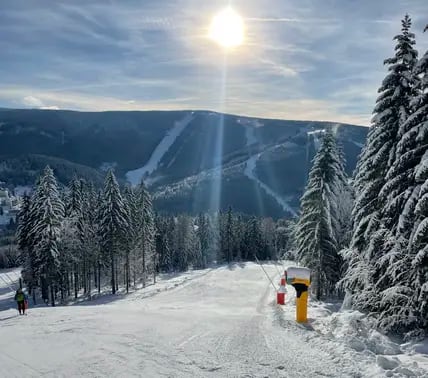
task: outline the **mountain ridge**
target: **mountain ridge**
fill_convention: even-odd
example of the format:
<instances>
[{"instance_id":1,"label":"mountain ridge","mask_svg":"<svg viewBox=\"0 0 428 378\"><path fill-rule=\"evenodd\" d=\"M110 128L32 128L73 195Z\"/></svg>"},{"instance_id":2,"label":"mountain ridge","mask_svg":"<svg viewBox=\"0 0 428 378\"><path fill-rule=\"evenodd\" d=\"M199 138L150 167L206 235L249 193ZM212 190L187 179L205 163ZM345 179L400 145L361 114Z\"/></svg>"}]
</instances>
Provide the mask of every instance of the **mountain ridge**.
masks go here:
<instances>
[{"instance_id":1,"label":"mountain ridge","mask_svg":"<svg viewBox=\"0 0 428 378\"><path fill-rule=\"evenodd\" d=\"M291 217L298 211L300 195L303 191L310 162L319 144L319 132L327 127L335 129L339 142L343 145L347 161L347 172L352 172L368 131L368 127L324 121L281 120L225 114L212 111L120 111L84 112L69 110L13 109L0 109L0 161L30 155L52 157L71 162L78 171L83 165L101 173L109 167L113 168L123 184L130 172L142 170L143 175L134 178L133 184L143 178L154 195L156 208L160 211L193 213L223 209L231 205L238 211L253 214L277 217ZM59 175L64 179L67 175Z\"/></svg>"}]
</instances>

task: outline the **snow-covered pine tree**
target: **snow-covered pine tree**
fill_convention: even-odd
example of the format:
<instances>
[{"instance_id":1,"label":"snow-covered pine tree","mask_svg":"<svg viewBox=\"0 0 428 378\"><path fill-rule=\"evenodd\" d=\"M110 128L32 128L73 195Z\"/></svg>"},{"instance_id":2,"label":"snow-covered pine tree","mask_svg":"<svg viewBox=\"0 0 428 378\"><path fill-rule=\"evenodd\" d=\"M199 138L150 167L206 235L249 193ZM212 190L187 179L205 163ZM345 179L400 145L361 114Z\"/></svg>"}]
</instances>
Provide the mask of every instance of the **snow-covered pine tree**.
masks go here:
<instances>
[{"instance_id":1,"label":"snow-covered pine tree","mask_svg":"<svg viewBox=\"0 0 428 378\"><path fill-rule=\"evenodd\" d=\"M197 236L199 240L200 250L201 251L200 260L196 262L196 266L203 269L206 268L208 260L209 260L210 244L209 225L207 216L203 214L199 214L197 221Z\"/></svg>"},{"instance_id":2,"label":"snow-covered pine tree","mask_svg":"<svg viewBox=\"0 0 428 378\"><path fill-rule=\"evenodd\" d=\"M348 267L343 283L347 291L353 295L354 303L366 303L367 296L366 289L372 291L375 284L383 274L383 268L376 266L384 251L379 240L388 238L388 229L380 225L386 221L383 211L386 201L386 188L379 197L379 194L386 183L387 174L395 161L397 143L403 131L403 126L410 113L410 101L414 93L414 79L413 72L417 59L417 51L412 47L415 43L414 36L410 31L411 23L411 18L407 14L402 22L402 33L393 38L397 41L394 58L384 60L389 72L385 78L379 90L380 95L377 100L371 127L366 143L358 162L354 181L356 196L352 214L353 222L353 229L350 248L344 256ZM376 248L368 245L375 242ZM375 302L377 296L371 295Z\"/></svg>"},{"instance_id":3,"label":"snow-covered pine tree","mask_svg":"<svg viewBox=\"0 0 428 378\"><path fill-rule=\"evenodd\" d=\"M128 225L126 232L125 259L125 274L126 292L129 292L129 287L131 279L131 275L135 288L136 284L136 278L138 274L139 256L139 243L140 221L140 214L137 190L129 186L126 186L123 193L123 198L127 213Z\"/></svg>"},{"instance_id":4,"label":"snow-covered pine tree","mask_svg":"<svg viewBox=\"0 0 428 378\"><path fill-rule=\"evenodd\" d=\"M101 206L101 215L99 231L104 251L109 260L111 272L111 281L112 293L115 294L117 285L116 278L116 266L120 251L128 225L127 214L118 183L112 170L109 170L105 180L103 196Z\"/></svg>"},{"instance_id":5,"label":"snow-covered pine tree","mask_svg":"<svg viewBox=\"0 0 428 378\"><path fill-rule=\"evenodd\" d=\"M158 270L166 272L171 272L173 268L173 264L171 251L170 244L170 240L167 236L171 234L171 231L168 227L168 218L157 216L155 221L156 227L156 251L158 258Z\"/></svg>"},{"instance_id":6,"label":"snow-covered pine tree","mask_svg":"<svg viewBox=\"0 0 428 378\"><path fill-rule=\"evenodd\" d=\"M402 248L401 263L406 269L400 268L406 272L407 292L410 292L412 309L417 318L416 325L428 331L428 50L419 61L415 71L418 93L412 101L413 113L405 124L405 132L400 141L396 151L403 151L397 162L397 169L405 170L407 174L408 193L406 202L401 209L397 230L396 230L399 240L404 240L408 243L407 248ZM405 319L400 312L397 317L400 321L400 325L408 329L416 323L410 319Z\"/></svg>"},{"instance_id":7,"label":"snow-covered pine tree","mask_svg":"<svg viewBox=\"0 0 428 378\"><path fill-rule=\"evenodd\" d=\"M222 239L221 238L222 246L222 259L228 263L231 263L233 258L234 242L234 218L231 206L229 206L227 213L223 215L223 219L221 223L222 227L221 233Z\"/></svg>"},{"instance_id":8,"label":"snow-covered pine tree","mask_svg":"<svg viewBox=\"0 0 428 378\"><path fill-rule=\"evenodd\" d=\"M395 57L385 60L384 64L389 65L389 71L378 92L380 93L374 111L373 123L369 132L368 138L357 165L355 178L356 198L353 214L354 231L351 245L359 251L364 250L371 238L372 233L377 229L381 216L379 212L385 203L379 199L379 193L386 182L386 176L388 171L393 164L400 131L410 112L410 100L414 93L413 84L413 72L417 59L417 51L412 47L415 43L414 36L410 31L411 23L410 18L407 14L402 22L402 33L393 38L397 41Z\"/></svg>"},{"instance_id":9,"label":"snow-covered pine tree","mask_svg":"<svg viewBox=\"0 0 428 378\"><path fill-rule=\"evenodd\" d=\"M420 165L417 169L417 180L423 181L418 196L418 200L415 209L415 222L409 244L409 248L411 252L411 283L413 287L414 309L418 317L417 321L419 326L427 331L428 329L428 153L426 153L423 158Z\"/></svg>"},{"instance_id":10,"label":"snow-covered pine tree","mask_svg":"<svg viewBox=\"0 0 428 378\"><path fill-rule=\"evenodd\" d=\"M55 307L55 292L59 277L59 269L61 262L60 254L58 247L61 225L64 215L64 205L60 198L55 177L51 168L47 166L44 171L37 188L32 207L34 209L33 214L36 215L31 233L34 237L35 243L34 247L36 255L36 267L43 280L43 284L47 285L50 290L51 304Z\"/></svg>"},{"instance_id":11,"label":"snow-covered pine tree","mask_svg":"<svg viewBox=\"0 0 428 378\"><path fill-rule=\"evenodd\" d=\"M234 250L233 254L235 262L236 261L241 261L242 259L243 237L245 228L243 218L241 214L239 214L235 217L235 221L234 228L233 232L235 236L234 245Z\"/></svg>"},{"instance_id":12,"label":"snow-covered pine tree","mask_svg":"<svg viewBox=\"0 0 428 378\"><path fill-rule=\"evenodd\" d=\"M77 298L80 288L81 279L80 275L82 256L83 255L82 248L83 247L80 235L79 223L82 218L82 212L84 205L82 202L82 190L80 181L75 174L69 185L66 197L65 209L66 217L63 226L63 235L65 240L65 244L62 249L67 250L67 255L70 256L70 260L66 264L70 263L71 265L73 281L74 295L75 299Z\"/></svg>"},{"instance_id":13,"label":"snow-covered pine tree","mask_svg":"<svg viewBox=\"0 0 428 378\"><path fill-rule=\"evenodd\" d=\"M190 220L189 235L189 265L193 268L201 266L202 255L201 246L200 240L198 236L198 227L196 223L195 225L195 221L191 216Z\"/></svg>"},{"instance_id":14,"label":"snow-covered pine tree","mask_svg":"<svg viewBox=\"0 0 428 378\"><path fill-rule=\"evenodd\" d=\"M336 239L337 231L334 227L339 223L338 214L335 208L343 180L343 166L334 136L329 129L324 135L321 146L314 159L309 175L308 183L304 194L301 200L301 212L296 231L297 256L299 261L314 272L316 293L317 299L325 295L332 295L336 293L335 286L340 277L341 258L338 254L338 247Z\"/></svg>"},{"instance_id":15,"label":"snow-covered pine tree","mask_svg":"<svg viewBox=\"0 0 428 378\"><path fill-rule=\"evenodd\" d=\"M263 243L262 236L259 219L253 215L245 224L245 229L243 237L244 239L243 243L244 247L245 254L244 259L253 261L256 259L263 258L262 254L263 248Z\"/></svg>"},{"instance_id":16,"label":"snow-covered pine tree","mask_svg":"<svg viewBox=\"0 0 428 378\"><path fill-rule=\"evenodd\" d=\"M260 258L264 260L277 260L278 258L276 246L275 241L275 224L272 218L265 218L261 220L261 229L263 245L262 255Z\"/></svg>"},{"instance_id":17,"label":"snow-covered pine tree","mask_svg":"<svg viewBox=\"0 0 428 378\"><path fill-rule=\"evenodd\" d=\"M22 274L25 283L28 285L29 293L33 295L33 302L36 303L35 289L38 285L38 278L36 270L36 258L34 249L35 243L32 237L31 231L34 226L34 221L31 216L31 200L29 195L25 194L23 198L23 202L18 215L18 225L16 235L16 240L20 254L20 261L23 267Z\"/></svg>"},{"instance_id":18,"label":"snow-covered pine tree","mask_svg":"<svg viewBox=\"0 0 428 378\"><path fill-rule=\"evenodd\" d=\"M152 273L155 281L156 277L156 272L155 265L157 264L156 260L155 237L156 233L155 226L155 221L151 196L142 180L137 190L138 202L138 207L140 215L139 224L140 249L142 258L143 278L143 286L145 284L148 274Z\"/></svg>"},{"instance_id":19,"label":"snow-covered pine tree","mask_svg":"<svg viewBox=\"0 0 428 378\"><path fill-rule=\"evenodd\" d=\"M189 216L185 215L179 215L174 221L176 222L174 230L173 255L173 260L174 268L180 271L185 271L188 269L190 260L192 256L191 245L191 238L190 233L193 226L193 221Z\"/></svg>"}]
</instances>

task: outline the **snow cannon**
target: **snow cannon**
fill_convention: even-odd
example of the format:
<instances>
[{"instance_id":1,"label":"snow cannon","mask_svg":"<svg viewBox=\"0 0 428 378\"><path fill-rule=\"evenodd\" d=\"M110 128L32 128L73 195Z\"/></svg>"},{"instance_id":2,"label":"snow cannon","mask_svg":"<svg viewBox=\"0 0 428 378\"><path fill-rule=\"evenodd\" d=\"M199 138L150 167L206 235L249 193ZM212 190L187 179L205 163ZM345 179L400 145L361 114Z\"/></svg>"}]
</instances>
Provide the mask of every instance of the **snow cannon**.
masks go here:
<instances>
[{"instance_id":1,"label":"snow cannon","mask_svg":"<svg viewBox=\"0 0 428 378\"><path fill-rule=\"evenodd\" d=\"M299 324L307 321L307 313L308 293L308 289L310 285L310 269L302 267L289 267L286 272L286 279L287 283L291 285L295 288L296 292L296 320Z\"/></svg>"}]
</instances>

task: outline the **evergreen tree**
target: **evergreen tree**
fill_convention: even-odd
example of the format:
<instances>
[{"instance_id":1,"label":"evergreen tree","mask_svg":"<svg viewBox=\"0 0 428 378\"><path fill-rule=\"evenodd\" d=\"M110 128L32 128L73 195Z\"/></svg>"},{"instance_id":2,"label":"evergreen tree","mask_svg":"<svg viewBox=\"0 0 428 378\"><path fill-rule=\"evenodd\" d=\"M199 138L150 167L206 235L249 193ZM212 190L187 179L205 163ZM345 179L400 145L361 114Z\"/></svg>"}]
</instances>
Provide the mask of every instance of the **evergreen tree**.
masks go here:
<instances>
[{"instance_id":1,"label":"evergreen tree","mask_svg":"<svg viewBox=\"0 0 428 378\"><path fill-rule=\"evenodd\" d=\"M115 294L117 285L116 278L116 266L120 249L123 244L123 240L128 224L127 215L125 207L119 187L113 172L111 169L107 174L105 181L101 207L100 234L103 245L104 251L109 259L111 274L111 281L112 293Z\"/></svg>"},{"instance_id":2,"label":"evergreen tree","mask_svg":"<svg viewBox=\"0 0 428 378\"><path fill-rule=\"evenodd\" d=\"M36 217L31 233L34 237L36 258L36 269L43 279L43 284L50 288L51 304L55 307L55 291L59 276L58 273L61 261L58 247L61 225L64 215L64 206L60 198L55 177L52 170L48 167L46 167L38 185L34 199L32 203L33 213Z\"/></svg>"},{"instance_id":3,"label":"evergreen tree","mask_svg":"<svg viewBox=\"0 0 428 378\"><path fill-rule=\"evenodd\" d=\"M317 300L323 295L330 295L335 293L335 285L340 277L341 259L338 254L337 234L338 230L334 228L339 224L338 213L335 207L342 190L344 178L343 166L333 133L329 131L324 134L322 144L315 157L309 175L308 183L304 194L301 200L301 213L296 232L296 238L298 257L299 261L314 272Z\"/></svg>"},{"instance_id":4,"label":"evergreen tree","mask_svg":"<svg viewBox=\"0 0 428 378\"><path fill-rule=\"evenodd\" d=\"M156 219L156 251L158 258L158 267L159 271L171 272L173 269L173 264L170 244L170 240L167 236L172 234L172 230L168 228L169 224L167 219L159 216Z\"/></svg>"},{"instance_id":5,"label":"evergreen tree","mask_svg":"<svg viewBox=\"0 0 428 378\"><path fill-rule=\"evenodd\" d=\"M407 14L402 23L402 32L393 39L397 41L395 57L386 59L384 63L389 65L389 73L384 80L379 90L379 95L374 111L373 124L370 130L366 144L360 157L355 176L356 200L353 212L354 231L351 246L361 252L368 245L372 234L378 227L382 215L380 212L385 204L385 197L379 197L379 193L386 182L386 176L394 161L398 139L404 132L403 126L410 113L410 101L414 93L414 79L413 72L417 59L417 51L412 47L415 43L414 36L410 31L411 23L410 18Z\"/></svg>"},{"instance_id":6,"label":"evergreen tree","mask_svg":"<svg viewBox=\"0 0 428 378\"><path fill-rule=\"evenodd\" d=\"M390 246L383 257L386 266L382 290L380 294L381 300L379 323L382 328L388 331L404 331L418 327L427 328L428 278L428 255L426 246L428 237L427 207L428 177L428 51L418 63L415 72L417 94L411 103L413 112L403 125L401 138L397 146L397 157L388 174L389 181L386 186L385 192L390 192L386 209L389 219Z\"/></svg>"},{"instance_id":7,"label":"evergreen tree","mask_svg":"<svg viewBox=\"0 0 428 378\"><path fill-rule=\"evenodd\" d=\"M77 176L74 176L69 186L68 194L66 197L66 203L65 207L67 220L66 218L63 227L63 236L65 239L63 249L67 250L67 254L70 258L64 266L65 270L72 267L73 272L74 296L76 300L80 289L80 265L82 257L82 250L83 244L81 238L81 227L79 227L79 222L81 221L84 204L82 202L82 191L81 184ZM68 262L70 263L70 267L65 266Z\"/></svg>"},{"instance_id":8,"label":"evergreen tree","mask_svg":"<svg viewBox=\"0 0 428 378\"><path fill-rule=\"evenodd\" d=\"M254 261L257 257L257 259L261 259L264 257L262 253L263 251L263 246L262 235L260 227L260 222L254 215L245 223L244 241L243 241L245 253L244 259Z\"/></svg>"},{"instance_id":9,"label":"evergreen tree","mask_svg":"<svg viewBox=\"0 0 428 378\"><path fill-rule=\"evenodd\" d=\"M410 100L415 93L413 72L417 59L417 52L413 47L415 43L414 36L410 31L411 23L410 17L406 15L402 23L402 33L393 38L397 42L394 57L385 60L389 71L379 90L379 95L374 111L373 123L365 146L358 162L354 181L356 197L352 215L353 221L353 229L350 249L344 254L348 268L343 283L347 291L353 294L353 301L370 308L371 304L366 302L369 290L373 305L379 299L377 294L386 284L385 268L388 263L387 259L379 259L384 255L390 241L389 227L397 222L396 214L393 210L392 201L387 207L388 197L402 200L399 186L392 190L395 185L390 181L394 163L403 151L397 148L398 141L406 132L405 123L411 111Z\"/></svg>"},{"instance_id":10,"label":"evergreen tree","mask_svg":"<svg viewBox=\"0 0 428 378\"><path fill-rule=\"evenodd\" d=\"M36 259L34 247L35 243L32 237L31 231L34 226L34 220L31 216L31 199L26 193L23 198L23 202L18 215L18 225L16 235L16 239L19 251L20 251L20 260L23 267L22 274L24 280L27 284L29 289L29 293L33 295L33 302L36 303L35 289L38 283L38 278L36 270Z\"/></svg>"},{"instance_id":11,"label":"evergreen tree","mask_svg":"<svg viewBox=\"0 0 428 378\"><path fill-rule=\"evenodd\" d=\"M127 214L128 226L126 232L125 261L125 277L126 291L129 292L129 288L131 277L133 277L134 287L136 286L136 279L139 270L137 268L139 261L139 248L140 216L138 197L137 191L131 187L127 186L124 190L123 196L124 198L124 202ZM132 261L132 274L131 271L131 259Z\"/></svg>"},{"instance_id":12,"label":"evergreen tree","mask_svg":"<svg viewBox=\"0 0 428 378\"><path fill-rule=\"evenodd\" d=\"M231 263L233 258L234 242L234 222L232 209L233 208L229 207L226 215L223 215L223 223L222 221L223 226L221 234L222 238L222 259L228 263Z\"/></svg>"},{"instance_id":13,"label":"evergreen tree","mask_svg":"<svg viewBox=\"0 0 428 378\"><path fill-rule=\"evenodd\" d=\"M203 214L199 214L197 222L197 236L198 236L201 253L200 259L196 265L202 269L206 268L207 264L209 260L210 248L210 238L208 218Z\"/></svg>"},{"instance_id":14,"label":"evergreen tree","mask_svg":"<svg viewBox=\"0 0 428 378\"><path fill-rule=\"evenodd\" d=\"M137 191L139 215L139 243L142 258L143 276L143 285L145 285L146 278L148 274L153 273L154 281L156 276L156 271L155 267L156 265L155 234L156 234L152 200L150 194L145 186L142 181Z\"/></svg>"}]
</instances>

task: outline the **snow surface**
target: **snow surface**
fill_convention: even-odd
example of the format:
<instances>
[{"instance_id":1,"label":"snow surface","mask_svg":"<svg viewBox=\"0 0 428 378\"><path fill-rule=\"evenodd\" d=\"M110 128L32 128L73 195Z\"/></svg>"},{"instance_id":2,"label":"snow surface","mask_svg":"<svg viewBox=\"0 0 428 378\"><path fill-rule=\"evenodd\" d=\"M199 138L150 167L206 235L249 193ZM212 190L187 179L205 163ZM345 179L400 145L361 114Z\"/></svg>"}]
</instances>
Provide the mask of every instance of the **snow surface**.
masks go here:
<instances>
[{"instance_id":1,"label":"snow surface","mask_svg":"<svg viewBox=\"0 0 428 378\"><path fill-rule=\"evenodd\" d=\"M382 337L372 338L357 330L361 328L353 312L336 313L335 304L309 302L309 321L306 326L295 323L295 295L293 287L288 287L286 305L281 307L275 304L275 293L263 272L257 264L247 263L164 277L156 284L128 295L108 296L74 306L30 308L28 316L19 317L14 307L0 313L0 377L208 377L379 377L386 376L403 377L410 373L421 376L426 373L416 365L415 356L407 354L408 361L396 360L392 353L399 352L392 342ZM275 282L279 280L280 265L264 264L265 269ZM2 303L14 306L12 300L3 298ZM357 348L359 342L349 343L354 337L364 345ZM368 349L369 341L376 346Z\"/></svg>"},{"instance_id":2,"label":"snow surface","mask_svg":"<svg viewBox=\"0 0 428 378\"><path fill-rule=\"evenodd\" d=\"M275 192L268 186L264 183L256 176L255 172L257 161L260 157L261 154L251 156L247 161L244 171L244 174L251 180L255 181L259 185L260 185L265 192L276 200L276 201L282 208L286 212L294 216L298 216L294 210L288 203L288 202L277 193Z\"/></svg>"},{"instance_id":3,"label":"snow surface","mask_svg":"<svg viewBox=\"0 0 428 378\"><path fill-rule=\"evenodd\" d=\"M186 115L182 120L175 122L174 126L170 129L155 149L147 163L143 167L127 172L126 175L127 180L133 185L138 185L141 181L144 178L148 175L151 175L158 167L161 160L168 150L175 142L180 135L191 122L194 118L194 114L193 112Z\"/></svg>"},{"instance_id":4,"label":"snow surface","mask_svg":"<svg viewBox=\"0 0 428 378\"><path fill-rule=\"evenodd\" d=\"M0 271L0 310L4 309L4 307L9 308L10 306L9 304L12 297L13 298L18 287L18 283L20 274L18 269L7 269ZM1 338L0 340L0 347L1 345ZM0 318L2 317L0 314Z\"/></svg>"},{"instance_id":5,"label":"snow surface","mask_svg":"<svg viewBox=\"0 0 428 378\"><path fill-rule=\"evenodd\" d=\"M325 129L321 129L319 130L315 130L307 132L307 133L309 139L309 136L313 136L314 143L314 147L316 151L318 151L321 145L320 134L324 134L326 131Z\"/></svg>"},{"instance_id":6,"label":"snow surface","mask_svg":"<svg viewBox=\"0 0 428 378\"><path fill-rule=\"evenodd\" d=\"M248 147L252 145L257 143L257 139L255 133L255 128L252 126L247 126L249 125L245 126L246 145Z\"/></svg>"}]
</instances>

